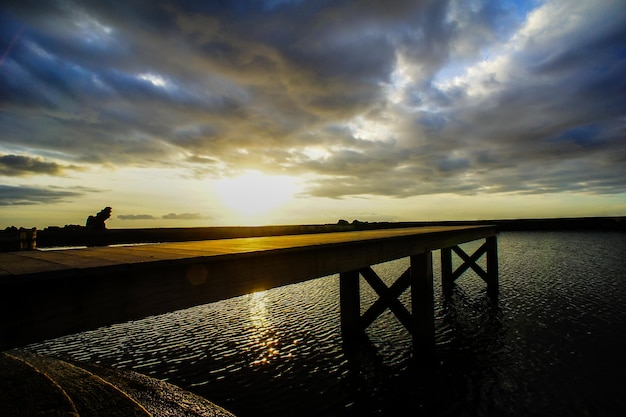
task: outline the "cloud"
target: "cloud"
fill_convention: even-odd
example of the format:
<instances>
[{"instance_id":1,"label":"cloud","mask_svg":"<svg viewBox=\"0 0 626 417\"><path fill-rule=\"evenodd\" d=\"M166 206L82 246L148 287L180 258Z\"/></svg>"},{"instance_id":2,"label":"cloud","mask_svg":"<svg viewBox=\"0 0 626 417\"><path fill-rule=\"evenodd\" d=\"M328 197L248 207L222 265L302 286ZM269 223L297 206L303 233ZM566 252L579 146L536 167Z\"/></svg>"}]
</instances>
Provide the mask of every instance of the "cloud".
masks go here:
<instances>
[{"instance_id":1,"label":"cloud","mask_svg":"<svg viewBox=\"0 0 626 417\"><path fill-rule=\"evenodd\" d=\"M83 195L89 190L85 189L81 189L74 191L57 187L48 187L48 188L28 186L16 186L0 185L0 206L26 205L43 204L52 204L77 198Z\"/></svg>"},{"instance_id":2,"label":"cloud","mask_svg":"<svg viewBox=\"0 0 626 417\"><path fill-rule=\"evenodd\" d=\"M162 218L164 219L173 220L171 219L180 220L194 220L201 219L205 218L205 217L198 213L182 213L178 214L174 213L168 213L170 214L163 215Z\"/></svg>"},{"instance_id":3,"label":"cloud","mask_svg":"<svg viewBox=\"0 0 626 417\"><path fill-rule=\"evenodd\" d=\"M68 165L64 166L57 163L44 161L41 157L32 157L21 155L0 155L0 176L18 176L41 175L39 174L57 176L63 175L66 170L82 170L82 168L72 165Z\"/></svg>"},{"instance_id":4,"label":"cloud","mask_svg":"<svg viewBox=\"0 0 626 417\"><path fill-rule=\"evenodd\" d=\"M152 220L157 218L153 216L148 214L127 214L125 215L118 215L117 218L121 220Z\"/></svg>"},{"instance_id":5,"label":"cloud","mask_svg":"<svg viewBox=\"0 0 626 417\"><path fill-rule=\"evenodd\" d=\"M204 219L208 218L198 213L171 213L160 216L160 218L168 220L192 220ZM123 220L155 220L159 218L149 214L126 214L124 215L117 215L118 219Z\"/></svg>"},{"instance_id":6,"label":"cloud","mask_svg":"<svg viewBox=\"0 0 626 417\"><path fill-rule=\"evenodd\" d=\"M551 0L542 3L439 0L385 2L357 1L311 2L121 2L16 2L0 13L0 44L7 48L0 71L0 146L19 150L25 159L0 159L0 174L16 176L34 172L57 175L75 166L36 158L51 152L82 164L143 167L175 165L198 176L222 177L247 168L309 178L306 194L334 198L358 195L410 196L437 193L535 192L582 191L590 193L623 193L626 189L626 122L622 113L626 105L626 59L622 50L626 40L626 22L620 2Z\"/></svg>"}]
</instances>

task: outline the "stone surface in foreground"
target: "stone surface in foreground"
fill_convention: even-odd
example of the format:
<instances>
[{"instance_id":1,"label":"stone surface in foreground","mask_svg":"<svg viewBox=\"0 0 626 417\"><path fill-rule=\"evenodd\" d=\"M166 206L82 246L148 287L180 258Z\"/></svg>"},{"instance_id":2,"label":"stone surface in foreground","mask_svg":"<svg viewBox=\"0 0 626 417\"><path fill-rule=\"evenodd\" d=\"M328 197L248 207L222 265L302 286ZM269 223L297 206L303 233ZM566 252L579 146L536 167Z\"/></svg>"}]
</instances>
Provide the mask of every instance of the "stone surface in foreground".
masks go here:
<instances>
[{"instance_id":1,"label":"stone surface in foreground","mask_svg":"<svg viewBox=\"0 0 626 417\"><path fill-rule=\"evenodd\" d=\"M0 416L61 416L65 417L90 416L123 417L129 416L226 417L235 417L231 413L205 399L166 382L157 380L135 372L102 367L97 365L67 361L35 354L22 350L13 350L0 353Z\"/></svg>"}]
</instances>

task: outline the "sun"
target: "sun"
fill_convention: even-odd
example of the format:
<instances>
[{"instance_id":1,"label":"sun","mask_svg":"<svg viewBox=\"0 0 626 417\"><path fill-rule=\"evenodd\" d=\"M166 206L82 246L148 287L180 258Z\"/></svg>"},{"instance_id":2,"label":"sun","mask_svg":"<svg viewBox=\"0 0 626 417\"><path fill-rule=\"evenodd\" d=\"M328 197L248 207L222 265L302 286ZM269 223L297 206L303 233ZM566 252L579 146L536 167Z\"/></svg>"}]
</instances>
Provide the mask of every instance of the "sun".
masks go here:
<instances>
[{"instance_id":1,"label":"sun","mask_svg":"<svg viewBox=\"0 0 626 417\"><path fill-rule=\"evenodd\" d=\"M264 214L284 204L293 197L296 190L295 182L293 178L288 176L283 176L267 175L255 170L248 170L238 177L222 179L216 185L216 191L224 205L242 215L250 217Z\"/></svg>"}]
</instances>

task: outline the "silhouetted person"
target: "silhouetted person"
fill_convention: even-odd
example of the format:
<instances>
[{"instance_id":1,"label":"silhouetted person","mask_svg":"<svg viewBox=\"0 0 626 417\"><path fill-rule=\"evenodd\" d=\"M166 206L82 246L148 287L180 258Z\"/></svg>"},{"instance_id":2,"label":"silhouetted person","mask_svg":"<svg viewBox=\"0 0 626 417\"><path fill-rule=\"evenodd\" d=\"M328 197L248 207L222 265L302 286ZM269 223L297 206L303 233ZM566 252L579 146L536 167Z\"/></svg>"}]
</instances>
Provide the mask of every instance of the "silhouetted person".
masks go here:
<instances>
[{"instance_id":1,"label":"silhouetted person","mask_svg":"<svg viewBox=\"0 0 626 417\"><path fill-rule=\"evenodd\" d=\"M91 215L87 218L86 225L87 230L105 230L106 228L105 221L111 217L111 211L112 211L111 207L106 207L103 209L94 216Z\"/></svg>"}]
</instances>

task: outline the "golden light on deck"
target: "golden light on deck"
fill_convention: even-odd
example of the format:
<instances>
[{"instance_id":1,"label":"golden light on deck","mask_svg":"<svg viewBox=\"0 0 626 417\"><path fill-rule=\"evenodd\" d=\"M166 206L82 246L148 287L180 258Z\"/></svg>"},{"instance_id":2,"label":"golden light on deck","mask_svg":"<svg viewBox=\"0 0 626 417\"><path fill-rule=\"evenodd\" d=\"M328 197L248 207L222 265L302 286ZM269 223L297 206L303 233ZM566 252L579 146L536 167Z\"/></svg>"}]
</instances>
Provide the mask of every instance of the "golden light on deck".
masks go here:
<instances>
[{"instance_id":1,"label":"golden light on deck","mask_svg":"<svg viewBox=\"0 0 626 417\"><path fill-rule=\"evenodd\" d=\"M264 174L258 171L248 170L244 174L234 178L223 179L216 184L216 190L223 203L229 208L240 214L248 216L256 216L267 212L282 205L292 198L296 190L294 179L287 176L274 176Z\"/></svg>"}]
</instances>

